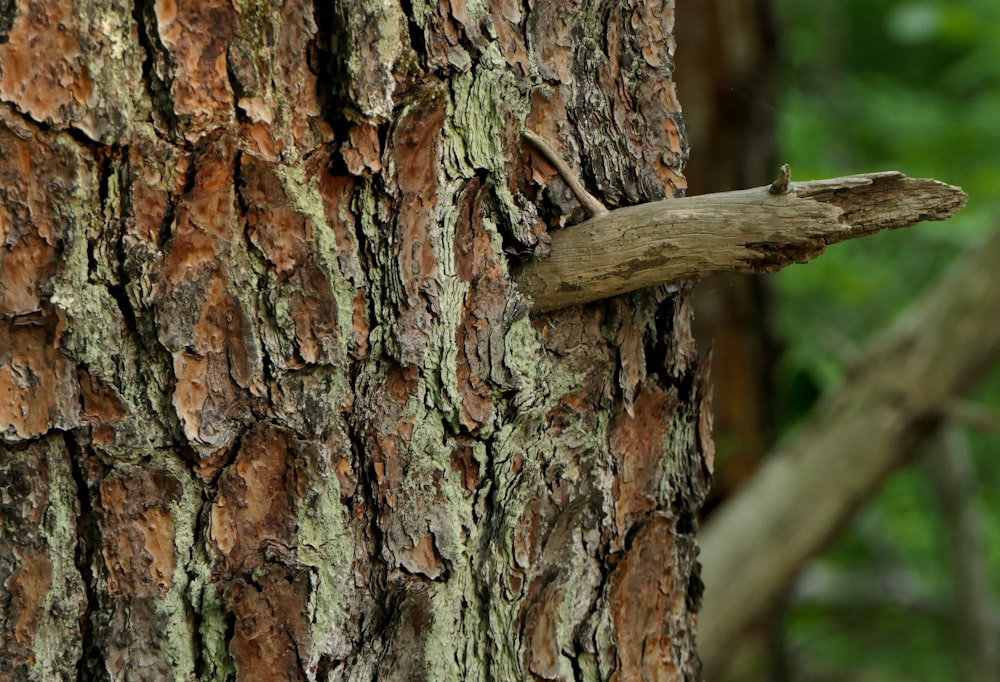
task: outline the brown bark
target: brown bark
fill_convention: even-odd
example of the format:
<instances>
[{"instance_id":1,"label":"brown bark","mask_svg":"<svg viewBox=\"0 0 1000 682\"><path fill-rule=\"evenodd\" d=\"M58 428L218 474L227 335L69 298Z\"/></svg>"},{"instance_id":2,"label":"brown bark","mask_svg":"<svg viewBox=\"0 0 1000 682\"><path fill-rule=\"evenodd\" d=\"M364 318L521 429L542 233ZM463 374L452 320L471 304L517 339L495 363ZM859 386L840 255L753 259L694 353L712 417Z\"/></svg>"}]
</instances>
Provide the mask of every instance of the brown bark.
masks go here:
<instances>
[{"instance_id":1,"label":"brown bark","mask_svg":"<svg viewBox=\"0 0 1000 682\"><path fill-rule=\"evenodd\" d=\"M486 2L481 10L459 3L143 3L134 10L113 0L19 4L0 45L0 465L5 515L0 531L0 674L10 679L637 679L697 679L693 618L700 598L693 520L705 492L712 454L704 371L697 366L683 291L657 289L533 320L509 273L510 252L545 251L548 225L572 220L573 203L548 167L520 144L525 125L554 142L606 204L616 206L660 200L683 189L684 133L670 75L673 61L672 2Z\"/></svg>"}]
</instances>

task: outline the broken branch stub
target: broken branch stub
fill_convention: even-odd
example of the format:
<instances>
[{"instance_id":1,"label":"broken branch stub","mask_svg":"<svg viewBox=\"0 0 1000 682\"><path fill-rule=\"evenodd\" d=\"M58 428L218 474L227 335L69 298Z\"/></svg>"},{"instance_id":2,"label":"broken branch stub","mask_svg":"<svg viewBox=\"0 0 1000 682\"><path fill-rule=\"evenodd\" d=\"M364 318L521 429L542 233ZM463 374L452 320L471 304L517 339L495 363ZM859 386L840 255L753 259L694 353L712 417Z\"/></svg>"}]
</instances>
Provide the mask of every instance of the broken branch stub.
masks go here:
<instances>
[{"instance_id":1,"label":"broken branch stub","mask_svg":"<svg viewBox=\"0 0 1000 682\"><path fill-rule=\"evenodd\" d=\"M790 184L787 193L776 194L766 187L665 200L617 209L551 234L551 256L525 263L517 277L518 284L535 300L534 311L547 311L601 299L658 284L700 278L719 272L767 272L817 257L830 244L928 220L946 220L963 207L968 197L960 188L931 179L911 179L895 170Z\"/></svg>"}]
</instances>

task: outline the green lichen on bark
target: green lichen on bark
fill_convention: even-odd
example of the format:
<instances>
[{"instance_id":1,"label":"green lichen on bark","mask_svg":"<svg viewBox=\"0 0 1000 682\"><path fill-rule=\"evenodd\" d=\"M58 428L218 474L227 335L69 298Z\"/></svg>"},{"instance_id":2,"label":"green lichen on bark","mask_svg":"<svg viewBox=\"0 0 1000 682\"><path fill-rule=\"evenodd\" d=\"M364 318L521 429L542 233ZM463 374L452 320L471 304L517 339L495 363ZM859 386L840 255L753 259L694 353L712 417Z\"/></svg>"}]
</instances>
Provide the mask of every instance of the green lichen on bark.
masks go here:
<instances>
[{"instance_id":1,"label":"green lichen on bark","mask_svg":"<svg viewBox=\"0 0 1000 682\"><path fill-rule=\"evenodd\" d=\"M426 28L428 19L436 13L437 3L426 0L413 0L411 3L411 9L408 18L413 21L416 26L422 29Z\"/></svg>"},{"instance_id":2,"label":"green lichen on bark","mask_svg":"<svg viewBox=\"0 0 1000 682\"><path fill-rule=\"evenodd\" d=\"M165 356L149 350L140 340L138 330L128 331L119 301L112 294L110 288L119 284L119 274L107 253L115 250L114 222L121 217L121 198L118 174L112 171L106 180L105 207L98 206L96 189L99 183L93 158L69 135L59 134L53 144L72 153L78 175L66 201L62 203L66 230L60 273L52 280L50 300L67 318L66 331L60 341L62 347L81 367L108 386L126 405L130 419L127 429L121 433L120 452L111 444L110 449L125 457L133 457L133 447L163 446L171 442L176 426L168 394L172 373Z\"/></svg>"},{"instance_id":3,"label":"green lichen on bark","mask_svg":"<svg viewBox=\"0 0 1000 682\"><path fill-rule=\"evenodd\" d=\"M85 608L84 583L75 562L75 555L78 548L77 523L79 512L78 490L72 476L68 452L60 435L46 436L43 455L49 479L48 495L49 503L43 518L42 531L47 548L47 556L51 566L50 587L41 605L41 617L33 642L33 654L30 666L30 680L41 682L65 678L74 673L82 651L82 639L79 622Z\"/></svg>"},{"instance_id":4,"label":"green lichen on bark","mask_svg":"<svg viewBox=\"0 0 1000 682\"><path fill-rule=\"evenodd\" d=\"M504 146L513 131L522 128L530 109L528 89L513 76L496 41L487 44L473 70L457 75L451 80L447 119L442 133L444 170L451 178L470 178L484 169L491 184L491 205L494 222L511 227L515 235L531 228L526 225L533 217L532 208L512 195L508 168L510 160ZM491 222L486 226L499 238L496 226Z\"/></svg>"},{"instance_id":5,"label":"green lichen on bark","mask_svg":"<svg viewBox=\"0 0 1000 682\"><path fill-rule=\"evenodd\" d=\"M439 270L438 277L440 284L438 299L439 312L435 317L435 325L428 331L426 372L425 376L429 382L428 394L445 417L453 431L459 430L462 398L457 375L459 350L456 342L459 326L462 322L464 301L470 286L458 277L454 248L457 224L459 217L454 202L458 183L452 183L439 194L444 205L440 221L441 229L439 238L433 242Z\"/></svg>"},{"instance_id":6,"label":"green lichen on bark","mask_svg":"<svg viewBox=\"0 0 1000 682\"><path fill-rule=\"evenodd\" d=\"M224 606L219 599L216 586L207 582L210 571L210 562L202 556L193 567L199 564L204 572L200 570L198 577L192 580L190 589L192 602L201 620L199 625L201 665L198 671L198 679L204 682L228 682L235 679L236 667L228 650L229 632L228 617Z\"/></svg>"},{"instance_id":7,"label":"green lichen on bark","mask_svg":"<svg viewBox=\"0 0 1000 682\"><path fill-rule=\"evenodd\" d=\"M535 435L543 424L536 414L533 419L505 425L495 437L491 448L490 483L493 504L486 511L491 526L479 546L479 580L485 615L482 627L491 643L486 649L492 679L525 679L522 663L524 643L520 625L520 612L525 594L511 591L508 582L515 566L520 568L515 549L515 532L525 515L528 504L544 484L541 462L553 454L550 443L542 443ZM523 461L515 463L515 457L523 457Z\"/></svg>"},{"instance_id":8,"label":"green lichen on bark","mask_svg":"<svg viewBox=\"0 0 1000 682\"><path fill-rule=\"evenodd\" d=\"M374 348L383 349L395 358L401 357L398 329L395 313L398 309L400 292L402 288L397 268L384 267L366 272L369 311L378 325L371 330L370 342ZM388 227L390 212L387 198L379 192L372 180L361 182L359 190L355 193L353 204L357 213L361 234L371 245L376 254L380 255L388 250Z\"/></svg>"},{"instance_id":9,"label":"green lichen on bark","mask_svg":"<svg viewBox=\"0 0 1000 682\"><path fill-rule=\"evenodd\" d=\"M311 221L313 241L312 252L330 276L333 296L336 302L337 327L339 331L336 340L336 346L326 349L331 357L336 359L335 365L344 366L353 337L353 308L356 289L342 272L338 258L338 248L335 234L327 222L322 196L315 178L310 179L300 164L276 166L276 172L295 209Z\"/></svg>"},{"instance_id":10,"label":"green lichen on bark","mask_svg":"<svg viewBox=\"0 0 1000 682\"><path fill-rule=\"evenodd\" d=\"M138 42L138 29L134 17L132 4L111 0L86 0L78 4L79 16L88 33L82 42L91 49L84 50L85 70L93 80L95 89L89 102L86 116L73 124L93 139L105 144L123 143L129 139L135 126L141 122L148 121L153 108L146 89L135 85L142 82L143 54Z\"/></svg>"},{"instance_id":11,"label":"green lichen on bark","mask_svg":"<svg viewBox=\"0 0 1000 682\"><path fill-rule=\"evenodd\" d=\"M428 670L428 679L443 680L465 680L474 681L487 679L487 669L482 657L482 639L486 634L481 627L476 613L481 605L476 592L472 565L467 563L451 574L447 582L433 584L429 587L430 599L434 606L430 627L425 640L423 654Z\"/></svg>"},{"instance_id":12,"label":"green lichen on bark","mask_svg":"<svg viewBox=\"0 0 1000 682\"><path fill-rule=\"evenodd\" d=\"M600 591L604 578L601 565L596 557L600 547L600 521L597 517L601 510L588 505L588 501L583 501L580 509L560 523L574 521L571 540L559 555L560 569L558 580L564 587L559 604L558 612L559 616L555 625L555 648L560 654L557 665L560 675L569 679L574 677L575 660L580 649L578 642L586 641L587 619L600 597Z\"/></svg>"},{"instance_id":13,"label":"green lichen on bark","mask_svg":"<svg viewBox=\"0 0 1000 682\"><path fill-rule=\"evenodd\" d=\"M444 168L452 178L470 178L481 168L498 174L507 166L507 160L502 143L509 133L512 122L523 121L528 112L528 102L522 88L511 73L499 47L495 42L490 42L472 71L455 76L451 81L451 100L449 104L449 119L444 131Z\"/></svg>"},{"instance_id":14,"label":"green lichen on bark","mask_svg":"<svg viewBox=\"0 0 1000 682\"><path fill-rule=\"evenodd\" d=\"M467 530L474 527L471 500L461 489L461 477L451 466L451 455L453 448L443 423L434 410L433 388L421 379L414 394L407 403L405 413L413 422L412 434L406 445L407 474L400 491L401 498L396 516L401 522L400 531L410 540L415 541L428 532L433 533L436 548L444 563L443 569L450 570L450 565L462 563L462 548ZM395 536L400 548L404 547L404 536Z\"/></svg>"},{"instance_id":15,"label":"green lichen on bark","mask_svg":"<svg viewBox=\"0 0 1000 682\"><path fill-rule=\"evenodd\" d=\"M334 58L339 61L347 82L340 87L346 87L345 100L352 102L361 117L381 121L391 119L394 102L395 80L393 72L399 59L406 54L409 46L406 36L406 18L397 0L336 0L333 10L339 21L334 34L340 36L344 44L333 46Z\"/></svg>"},{"instance_id":16,"label":"green lichen on bark","mask_svg":"<svg viewBox=\"0 0 1000 682\"><path fill-rule=\"evenodd\" d=\"M242 91L236 92L237 96L260 96L266 100L277 94L273 86L273 70L272 65L275 33L281 22L276 5L258 0L236 0L235 4L239 10L239 29L235 38L229 46L229 59L231 76Z\"/></svg>"},{"instance_id":17,"label":"green lichen on bark","mask_svg":"<svg viewBox=\"0 0 1000 682\"><path fill-rule=\"evenodd\" d=\"M169 590L157 598L155 609L162 621L160 644L174 674L174 680L190 679L197 676L196 664L201 656L192 618L200 605L192 602L192 580L210 574L210 568L195 551L198 541L198 520L202 504L202 487L192 476L188 468L169 450L158 450L151 453L147 465L169 473L180 485L180 495L169 505L174 531L173 545L176 561Z\"/></svg>"},{"instance_id":18,"label":"green lichen on bark","mask_svg":"<svg viewBox=\"0 0 1000 682\"><path fill-rule=\"evenodd\" d=\"M489 487L470 498L461 487L461 481L447 466L448 450L439 445L447 436L441 426L427 427L436 423L425 410L427 401L418 401L417 425L409 454L413 469L427 473L412 480L413 503L419 509L421 496L426 495L427 474L436 478L445 515L435 514L435 518L447 519L451 538L461 538L459 556L448 551L448 536L431 526L442 543L439 547L449 569L447 582L433 584L434 620L425 644L425 655L434 679L521 679L519 617L522 601L516 595L503 596L503 585L515 563L513 533L524 517L526 506L544 484L543 463L559 458L560 440L550 441L538 435L544 428L545 414L554 407L563 388L573 385L578 378L567 372L554 384L550 383L551 367L540 348L540 338L527 319L515 321L505 337L509 345L504 359L519 389L505 399L518 406L509 412L518 416L490 437L490 445L482 449L481 459L489 477ZM591 447L599 447L602 431L588 436ZM577 434L569 430L564 434L577 446L580 440ZM456 641L468 642L464 652L454 650ZM490 614L485 621L479 615L484 608ZM483 506L487 497L493 496L492 505Z\"/></svg>"},{"instance_id":19,"label":"green lichen on bark","mask_svg":"<svg viewBox=\"0 0 1000 682\"><path fill-rule=\"evenodd\" d=\"M310 601L310 632L317 656L321 653L341 658L350 655L351 643L346 637L347 622L350 617L350 605L354 598L352 566L355 552L353 536L349 532L347 515L341 500L341 492L338 479L330 469L331 454L322 446L307 444L302 447L308 490L298 509L297 538L297 559L311 568L314 575L314 587Z\"/></svg>"}]
</instances>

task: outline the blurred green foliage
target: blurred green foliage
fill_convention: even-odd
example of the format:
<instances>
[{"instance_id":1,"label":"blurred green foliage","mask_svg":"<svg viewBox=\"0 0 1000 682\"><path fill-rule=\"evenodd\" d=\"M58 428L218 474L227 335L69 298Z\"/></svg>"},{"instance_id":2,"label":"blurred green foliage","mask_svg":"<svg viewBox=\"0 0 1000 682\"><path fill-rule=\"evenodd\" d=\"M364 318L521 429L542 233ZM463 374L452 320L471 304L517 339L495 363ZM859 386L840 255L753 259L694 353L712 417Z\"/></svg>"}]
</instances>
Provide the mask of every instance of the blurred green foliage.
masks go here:
<instances>
[{"instance_id":1,"label":"blurred green foliage","mask_svg":"<svg viewBox=\"0 0 1000 682\"><path fill-rule=\"evenodd\" d=\"M807 266L795 266L774 277L779 298L778 330L788 345L779 376L786 424L806 413L814 396L837 385L864 343L918 297L957 255L1000 226L1000 3L995 0L813 0L778 0L785 78L783 99L778 111L782 159L791 165L794 181L892 169L917 177L931 177L962 186L971 198L965 210L949 222L928 224L837 245ZM945 611L862 608L846 613L814 608L798 608L789 615L789 644L801 679L908 680L960 680L951 602L953 586L948 559L949 544L925 470L918 466L896 475L851 531L826 558L852 570L873 572L902 567L917 576L935 605L945 605ZM995 434L973 434L972 444L983 493L1000 487L1000 438ZM1000 495L979 495L988 517L986 532L994 576L1000 576ZM976 398L1000 409L1000 373L994 372Z\"/></svg>"}]
</instances>

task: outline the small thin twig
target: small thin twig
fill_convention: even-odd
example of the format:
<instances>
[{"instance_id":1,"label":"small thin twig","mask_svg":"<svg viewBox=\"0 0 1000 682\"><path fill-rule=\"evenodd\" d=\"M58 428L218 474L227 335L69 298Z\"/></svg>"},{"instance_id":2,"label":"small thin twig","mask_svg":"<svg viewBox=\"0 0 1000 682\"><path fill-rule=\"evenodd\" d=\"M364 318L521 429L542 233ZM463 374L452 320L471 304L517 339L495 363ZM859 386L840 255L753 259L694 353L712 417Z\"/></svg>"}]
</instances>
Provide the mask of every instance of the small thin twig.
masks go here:
<instances>
[{"instance_id":1,"label":"small thin twig","mask_svg":"<svg viewBox=\"0 0 1000 682\"><path fill-rule=\"evenodd\" d=\"M544 138L525 127L522 136L533 145L557 171L572 191L582 206L587 210L591 217L607 214L608 210L602 203L585 189L578 176L562 158L547 142Z\"/></svg>"}]
</instances>

